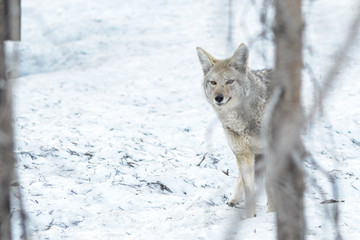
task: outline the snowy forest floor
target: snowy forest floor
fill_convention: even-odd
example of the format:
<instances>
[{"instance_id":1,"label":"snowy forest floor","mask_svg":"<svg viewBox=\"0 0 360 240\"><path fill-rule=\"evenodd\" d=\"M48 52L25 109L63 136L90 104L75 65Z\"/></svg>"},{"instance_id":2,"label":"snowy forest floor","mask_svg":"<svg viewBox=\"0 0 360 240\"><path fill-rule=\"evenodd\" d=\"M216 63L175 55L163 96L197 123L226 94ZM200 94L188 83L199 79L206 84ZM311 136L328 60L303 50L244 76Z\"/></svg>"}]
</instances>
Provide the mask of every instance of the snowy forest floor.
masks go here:
<instances>
[{"instance_id":1,"label":"snowy forest floor","mask_svg":"<svg viewBox=\"0 0 360 240\"><path fill-rule=\"evenodd\" d=\"M19 76L14 87L17 170L27 215L31 239L210 239L275 239L276 231L273 213L267 213L264 195L257 200L257 218L242 219L242 208L230 208L225 204L231 195L237 176L236 162L228 146L220 125L202 93L202 73L195 49L199 45L221 59L229 56L239 43L245 42L250 48L250 68L272 67L272 41L254 41L261 30L259 15L261 4L257 3L233 1L232 38L228 40L229 8L227 1L156 0L119 1L115 0L93 1L80 0L68 1L23 0L22 5L22 41L18 44L7 42L9 54L16 45L20 53ZM358 224L360 220L360 83L360 50L358 43L347 56L347 62L341 69L337 83L332 87L321 117L317 119L316 124L304 133L304 140L317 162L336 179L339 190L340 228L344 239L360 239ZM307 49L305 53L305 65L312 67L315 78L321 81L333 62L333 55L341 46L357 8L351 0L340 1L308 0L304 4L306 22L305 37ZM307 223L307 239L331 239L334 235L334 226L325 212L336 205L319 203L334 198L330 181L319 169L306 161L307 191L305 196ZM304 105L311 103L314 87L308 73L304 71ZM15 224L19 223L16 204L13 208ZM19 238L20 230L15 226L14 236Z\"/></svg>"}]
</instances>

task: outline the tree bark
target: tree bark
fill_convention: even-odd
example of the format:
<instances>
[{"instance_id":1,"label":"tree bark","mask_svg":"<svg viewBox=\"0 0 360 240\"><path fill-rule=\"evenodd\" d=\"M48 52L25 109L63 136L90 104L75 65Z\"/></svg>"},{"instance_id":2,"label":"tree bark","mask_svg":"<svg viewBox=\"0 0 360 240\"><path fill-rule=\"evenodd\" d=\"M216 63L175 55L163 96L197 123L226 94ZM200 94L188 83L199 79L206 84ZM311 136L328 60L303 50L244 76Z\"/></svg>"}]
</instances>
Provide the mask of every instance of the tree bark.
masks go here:
<instances>
[{"instance_id":1,"label":"tree bark","mask_svg":"<svg viewBox=\"0 0 360 240\"><path fill-rule=\"evenodd\" d=\"M1 0L2 13L1 17L1 21L0 21L3 26L3 30L4 38L5 40L20 41L21 39L21 0Z\"/></svg>"},{"instance_id":2,"label":"tree bark","mask_svg":"<svg viewBox=\"0 0 360 240\"><path fill-rule=\"evenodd\" d=\"M14 161L13 148L14 147L13 140L12 112L11 89L10 83L7 79L6 71L5 54L4 44L6 31L5 21L0 22L0 240L11 240L11 227L10 204L10 186L13 176ZM0 16L2 20L6 18L6 7L5 0L0 0Z\"/></svg>"},{"instance_id":3,"label":"tree bark","mask_svg":"<svg viewBox=\"0 0 360 240\"><path fill-rule=\"evenodd\" d=\"M303 146L301 138L301 131L303 128L303 111L300 98L301 86L302 54L302 39L303 25L301 7L301 0L275 0L275 25L273 29L275 37L276 52L275 69L273 74L274 94L269 107L268 112L269 117L267 125L267 154L268 180L272 187L276 211L277 233L279 240L297 240L304 239L305 231L304 206L303 197L305 186L304 184L302 158L303 154Z\"/></svg>"}]
</instances>

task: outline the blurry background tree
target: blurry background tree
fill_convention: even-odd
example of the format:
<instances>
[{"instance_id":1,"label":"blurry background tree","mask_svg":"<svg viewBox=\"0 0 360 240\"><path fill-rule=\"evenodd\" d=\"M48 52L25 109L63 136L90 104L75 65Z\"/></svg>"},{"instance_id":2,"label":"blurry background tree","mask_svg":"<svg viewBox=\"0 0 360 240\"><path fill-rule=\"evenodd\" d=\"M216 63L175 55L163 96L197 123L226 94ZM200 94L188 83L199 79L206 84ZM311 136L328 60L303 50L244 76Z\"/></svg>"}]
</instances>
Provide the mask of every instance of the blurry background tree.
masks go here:
<instances>
[{"instance_id":1,"label":"blurry background tree","mask_svg":"<svg viewBox=\"0 0 360 240\"><path fill-rule=\"evenodd\" d=\"M0 239L5 240L12 239L11 217L10 206L10 185L14 178L14 168L15 160L13 152L14 144L14 140L12 118L12 100L11 83L8 78L7 71L5 49L5 40L20 40L20 0L14 0L10 1L4 0L0 0L0 79Z\"/></svg>"}]
</instances>

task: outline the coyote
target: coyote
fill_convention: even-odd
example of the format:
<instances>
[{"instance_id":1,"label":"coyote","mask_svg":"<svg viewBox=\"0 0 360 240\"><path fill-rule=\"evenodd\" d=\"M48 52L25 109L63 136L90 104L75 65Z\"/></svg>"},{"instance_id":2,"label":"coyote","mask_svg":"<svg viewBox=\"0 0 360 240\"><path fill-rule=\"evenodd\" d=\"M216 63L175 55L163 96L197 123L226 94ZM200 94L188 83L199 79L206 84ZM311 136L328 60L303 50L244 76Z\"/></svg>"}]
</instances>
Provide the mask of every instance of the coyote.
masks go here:
<instances>
[{"instance_id":1,"label":"coyote","mask_svg":"<svg viewBox=\"0 0 360 240\"><path fill-rule=\"evenodd\" d=\"M241 203L243 192L245 192L245 201L247 208L247 217L252 217L256 216L256 203L253 196L254 190L255 160L263 158L263 148L261 140L260 133L265 108L269 100L271 92L270 85L270 78L271 70L267 69L253 71L248 68L248 62L249 50L245 44L241 44L230 59L220 60L216 59L201 48L197 48L198 57L202 66L204 75L203 84L204 89L207 100L212 106L218 118L223 126L229 145L236 157L239 174L234 193L231 199L227 204L231 207ZM273 212L274 208L270 190L267 186L268 210Z\"/></svg>"}]
</instances>

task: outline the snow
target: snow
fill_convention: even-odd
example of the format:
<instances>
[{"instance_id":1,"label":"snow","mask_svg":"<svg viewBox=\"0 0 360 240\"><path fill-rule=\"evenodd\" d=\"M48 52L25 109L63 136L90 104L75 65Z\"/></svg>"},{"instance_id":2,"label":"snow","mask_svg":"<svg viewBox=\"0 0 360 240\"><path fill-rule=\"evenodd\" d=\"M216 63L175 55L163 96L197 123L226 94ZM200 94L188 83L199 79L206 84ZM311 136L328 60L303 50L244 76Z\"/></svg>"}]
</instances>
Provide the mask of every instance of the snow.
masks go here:
<instances>
[{"instance_id":1,"label":"snow","mask_svg":"<svg viewBox=\"0 0 360 240\"><path fill-rule=\"evenodd\" d=\"M201 87L202 73L195 49L199 45L217 57L228 57L238 44L244 42L250 46L250 68L271 67L273 45L270 41L253 41L261 29L258 14L261 4L257 0L242 4L233 0L233 23L232 43L227 42L229 5L220 1L161 0L153 1L138 0L134 1L105 0L100 2L83 0L65 1L23 0L22 5L22 41L18 44L7 42L8 51L17 47L20 53L19 74L14 89L17 168L28 220L31 239L178 239L275 239L276 233L274 214L266 212L266 200L262 194L258 200L256 218L244 219L242 209L228 207L226 203L232 193L237 175L236 163L213 111L205 100ZM360 239L360 233L357 224L360 220L359 198L360 194L360 127L360 86L358 82L360 58L359 43L348 53L348 61L341 69L338 81L332 88L325 104L323 113L304 137L307 146L323 169L338 181L340 203L319 204L324 200L334 198L329 179L317 168L306 162L307 192L305 197L308 232L307 239L330 239L334 232L325 210L337 205L341 211L339 225L344 239ZM331 64L333 55L341 45L356 11L355 1L318 0L304 2L306 21L306 43L312 47L312 52L305 51L305 62L312 66L316 78L321 80ZM313 84L307 74L305 78L304 103L312 98ZM322 191L324 199L310 179L315 178ZM15 226L14 236L18 238L21 231ZM17 212L18 207L14 206L12 211Z\"/></svg>"}]
</instances>

